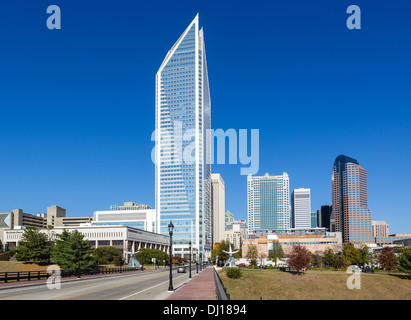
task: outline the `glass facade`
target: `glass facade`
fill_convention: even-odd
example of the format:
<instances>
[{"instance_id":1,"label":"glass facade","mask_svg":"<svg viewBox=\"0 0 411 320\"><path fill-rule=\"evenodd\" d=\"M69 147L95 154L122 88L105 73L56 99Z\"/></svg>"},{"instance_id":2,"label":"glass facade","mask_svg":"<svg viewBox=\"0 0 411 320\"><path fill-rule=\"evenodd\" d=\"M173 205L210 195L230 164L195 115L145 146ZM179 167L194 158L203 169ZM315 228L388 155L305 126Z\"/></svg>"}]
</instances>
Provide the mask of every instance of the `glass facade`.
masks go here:
<instances>
[{"instance_id":1,"label":"glass facade","mask_svg":"<svg viewBox=\"0 0 411 320\"><path fill-rule=\"evenodd\" d=\"M285 173L281 176L271 176L267 174L264 176L248 177L247 187L248 199L248 211L249 235L258 230L267 230L290 229L290 207L289 184L289 178L287 173Z\"/></svg>"},{"instance_id":2,"label":"glass facade","mask_svg":"<svg viewBox=\"0 0 411 320\"><path fill-rule=\"evenodd\" d=\"M158 227L157 232L168 235L168 225L171 220L174 226L173 241L175 249L187 248L190 241L198 251L211 250L211 189L210 144L207 129L211 129L210 100L203 34L198 25L198 15L189 26L168 53L156 75L156 204Z\"/></svg>"}]
</instances>

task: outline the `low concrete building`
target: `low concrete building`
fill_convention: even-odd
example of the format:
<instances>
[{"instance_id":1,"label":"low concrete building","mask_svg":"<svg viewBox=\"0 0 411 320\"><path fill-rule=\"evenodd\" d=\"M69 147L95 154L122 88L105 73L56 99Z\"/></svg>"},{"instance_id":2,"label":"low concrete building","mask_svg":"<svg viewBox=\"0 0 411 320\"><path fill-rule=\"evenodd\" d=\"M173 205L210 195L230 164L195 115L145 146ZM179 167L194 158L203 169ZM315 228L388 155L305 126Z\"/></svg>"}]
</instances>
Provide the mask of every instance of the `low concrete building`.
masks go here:
<instances>
[{"instance_id":1,"label":"low concrete building","mask_svg":"<svg viewBox=\"0 0 411 320\"><path fill-rule=\"evenodd\" d=\"M307 248L311 253L322 253L329 248L336 252L340 251L342 247L341 237L335 233L317 234L311 233L313 234L292 234L282 235L272 234L262 235L253 239L244 239L242 246L242 257L245 258L247 254L249 245L256 245L258 249L258 252L268 256L269 252L273 247L273 243L278 241L286 255L290 255L293 246L298 244Z\"/></svg>"},{"instance_id":2,"label":"low concrete building","mask_svg":"<svg viewBox=\"0 0 411 320\"><path fill-rule=\"evenodd\" d=\"M84 239L89 240L91 247L95 248L103 246L113 246L118 248L122 252L124 259L128 262L129 255L128 252L136 252L142 248L149 248L162 250L168 253L169 251L169 236L159 234L142 230L136 228L125 226L101 226L81 225L83 226L71 227L56 227L52 229L41 229L40 232L47 233L49 237L52 241L55 240L56 236L66 230L70 232L77 230L84 235ZM24 232L24 228L22 229L4 230L3 237L3 244L7 245L8 250L15 248L21 240Z\"/></svg>"},{"instance_id":3,"label":"low concrete building","mask_svg":"<svg viewBox=\"0 0 411 320\"><path fill-rule=\"evenodd\" d=\"M140 205L133 202L125 202L123 206L115 205L110 206L111 210L103 211L95 211L93 218L92 225L110 226L111 225L122 225L132 227L151 232L154 232L156 229L156 210L146 205Z\"/></svg>"}]
</instances>

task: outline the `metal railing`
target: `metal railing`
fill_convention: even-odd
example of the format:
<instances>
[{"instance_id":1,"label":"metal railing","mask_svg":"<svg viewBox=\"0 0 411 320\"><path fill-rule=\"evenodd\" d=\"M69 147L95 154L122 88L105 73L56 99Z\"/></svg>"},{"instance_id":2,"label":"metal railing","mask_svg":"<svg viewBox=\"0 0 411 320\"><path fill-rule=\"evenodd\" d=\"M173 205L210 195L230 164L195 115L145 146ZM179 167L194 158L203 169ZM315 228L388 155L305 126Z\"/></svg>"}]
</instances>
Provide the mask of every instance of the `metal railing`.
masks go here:
<instances>
[{"instance_id":1,"label":"metal railing","mask_svg":"<svg viewBox=\"0 0 411 320\"><path fill-rule=\"evenodd\" d=\"M0 272L0 283L4 283L26 281L41 280L48 279L52 274L45 270L43 271L27 271L5 272ZM127 272L141 270L141 269L134 267L119 267L117 268L104 268L84 269L60 270L60 275L62 278L66 278L70 277L91 275L108 274L122 273Z\"/></svg>"}]
</instances>

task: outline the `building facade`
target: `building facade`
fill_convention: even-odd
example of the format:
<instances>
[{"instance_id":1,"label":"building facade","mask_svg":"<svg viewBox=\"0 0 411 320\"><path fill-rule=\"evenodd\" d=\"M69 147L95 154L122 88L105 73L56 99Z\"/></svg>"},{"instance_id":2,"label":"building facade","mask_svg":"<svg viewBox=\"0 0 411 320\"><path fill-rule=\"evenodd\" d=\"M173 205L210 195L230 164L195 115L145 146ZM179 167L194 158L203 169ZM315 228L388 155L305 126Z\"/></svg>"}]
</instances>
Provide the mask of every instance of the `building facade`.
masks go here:
<instances>
[{"instance_id":1,"label":"building facade","mask_svg":"<svg viewBox=\"0 0 411 320\"><path fill-rule=\"evenodd\" d=\"M338 252L342 249L341 237L336 233L307 233L301 234L290 232L281 234L271 233L262 235L262 233L253 239L247 239L242 242L242 257L246 258L249 246L253 245L257 246L258 252L269 256L269 251L273 249L273 243L278 242L281 246L286 256L290 254L294 245L300 245L305 247L312 253L322 253L331 248L334 252Z\"/></svg>"},{"instance_id":2,"label":"building facade","mask_svg":"<svg viewBox=\"0 0 411 320\"><path fill-rule=\"evenodd\" d=\"M197 15L167 54L156 75L156 129L155 133L156 197L157 232L161 234L168 234L168 226L171 220L174 226L173 241L173 252L182 251L188 253L190 241L199 254L211 255L212 245L211 172L211 115L210 96L203 30L199 28L199 19Z\"/></svg>"},{"instance_id":3,"label":"building facade","mask_svg":"<svg viewBox=\"0 0 411 320\"><path fill-rule=\"evenodd\" d=\"M108 226L113 225L111 226L119 225L132 227L150 232L156 232L156 210L146 205L140 205L133 202L127 202L122 205L114 205L110 206L111 210L105 211L95 211L93 217L92 225L96 226L101 225Z\"/></svg>"},{"instance_id":4,"label":"building facade","mask_svg":"<svg viewBox=\"0 0 411 320\"><path fill-rule=\"evenodd\" d=\"M319 211L318 218L318 227L325 228L329 231L331 230L330 227L330 221L332 210L332 205L323 205Z\"/></svg>"},{"instance_id":5,"label":"building facade","mask_svg":"<svg viewBox=\"0 0 411 320\"><path fill-rule=\"evenodd\" d=\"M91 248L96 248L104 246L113 246L119 249L123 255L123 258L128 262L129 253L138 251L141 248L149 248L162 250L168 253L169 247L169 237L167 236L138 229L126 226L79 226L75 227L56 227L52 229L43 229L39 232L46 233L53 242L55 240L56 236L66 230L70 232L76 230L84 235L84 239L89 241ZM25 229L4 230L3 242L7 247L9 251L15 248L21 240Z\"/></svg>"},{"instance_id":6,"label":"building facade","mask_svg":"<svg viewBox=\"0 0 411 320\"><path fill-rule=\"evenodd\" d=\"M224 231L225 233L225 186L224 181L221 176L221 175L217 173L211 174L212 192L212 204L213 226L213 243L219 242L224 240L225 236Z\"/></svg>"},{"instance_id":7,"label":"building facade","mask_svg":"<svg viewBox=\"0 0 411 320\"><path fill-rule=\"evenodd\" d=\"M291 220L292 224L292 228L311 228L311 190L308 188L301 188L297 189L294 189L292 193L292 218Z\"/></svg>"},{"instance_id":8,"label":"building facade","mask_svg":"<svg viewBox=\"0 0 411 320\"><path fill-rule=\"evenodd\" d=\"M367 194L367 174L365 169L358 164L357 160L341 155L336 158L333 169L332 176L332 208L331 227L332 231L342 232L343 243L375 243L375 239L372 236L372 228L371 224L372 218L372 213L368 207Z\"/></svg>"},{"instance_id":9,"label":"building facade","mask_svg":"<svg viewBox=\"0 0 411 320\"><path fill-rule=\"evenodd\" d=\"M250 234L257 230L261 230L290 229L290 206L289 183L289 178L287 173L283 173L283 175L273 176L266 174L263 176L248 176L247 181L247 203L248 225L249 232Z\"/></svg>"},{"instance_id":10,"label":"building facade","mask_svg":"<svg viewBox=\"0 0 411 320\"><path fill-rule=\"evenodd\" d=\"M389 225L384 221L372 221L372 235L374 238L377 237L388 237L389 235Z\"/></svg>"}]
</instances>

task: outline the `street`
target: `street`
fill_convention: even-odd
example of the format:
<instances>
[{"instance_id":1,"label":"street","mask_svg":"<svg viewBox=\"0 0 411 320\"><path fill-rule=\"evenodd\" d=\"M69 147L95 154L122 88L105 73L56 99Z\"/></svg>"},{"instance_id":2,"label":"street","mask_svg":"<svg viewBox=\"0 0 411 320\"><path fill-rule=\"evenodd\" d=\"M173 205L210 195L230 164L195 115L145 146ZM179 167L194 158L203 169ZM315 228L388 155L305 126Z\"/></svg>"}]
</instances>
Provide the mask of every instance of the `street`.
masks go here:
<instances>
[{"instance_id":1,"label":"street","mask_svg":"<svg viewBox=\"0 0 411 320\"><path fill-rule=\"evenodd\" d=\"M82 279L78 279L71 281L61 281L61 289L49 289L45 283L27 287L0 289L0 300L164 300L172 294L168 292L169 282L169 268L149 271L97 278ZM174 290L182 285L189 280L189 273L178 273L173 269L173 286ZM194 268L191 273L193 278L197 275Z\"/></svg>"}]
</instances>

